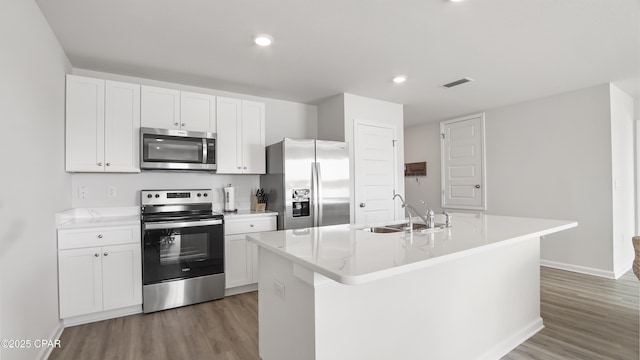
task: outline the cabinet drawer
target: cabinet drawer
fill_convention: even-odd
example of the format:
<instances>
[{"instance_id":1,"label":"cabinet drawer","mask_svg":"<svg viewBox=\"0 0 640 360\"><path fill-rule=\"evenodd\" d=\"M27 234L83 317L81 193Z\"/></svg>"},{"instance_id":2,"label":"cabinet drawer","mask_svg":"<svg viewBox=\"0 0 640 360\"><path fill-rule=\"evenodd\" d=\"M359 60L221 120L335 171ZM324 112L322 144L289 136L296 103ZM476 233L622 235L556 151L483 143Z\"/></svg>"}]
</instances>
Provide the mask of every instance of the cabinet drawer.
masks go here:
<instances>
[{"instance_id":1,"label":"cabinet drawer","mask_svg":"<svg viewBox=\"0 0 640 360\"><path fill-rule=\"evenodd\" d=\"M226 220L225 225L225 235L250 233L276 230L277 227L276 222L276 216L270 216L268 217L259 217L247 219L240 219Z\"/></svg>"},{"instance_id":2,"label":"cabinet drawer","mask_svg":"<svg viewBox=\"0 0 640 360\"><path fill-rule=\"evenodd\" d=\"M58 250L67 249L82 248L100 246L123 244L130 243L140 243L140 231L139 227L132 226L128 227L109 227L82 229L58 230Z\"/></svg>"}]
</instances>

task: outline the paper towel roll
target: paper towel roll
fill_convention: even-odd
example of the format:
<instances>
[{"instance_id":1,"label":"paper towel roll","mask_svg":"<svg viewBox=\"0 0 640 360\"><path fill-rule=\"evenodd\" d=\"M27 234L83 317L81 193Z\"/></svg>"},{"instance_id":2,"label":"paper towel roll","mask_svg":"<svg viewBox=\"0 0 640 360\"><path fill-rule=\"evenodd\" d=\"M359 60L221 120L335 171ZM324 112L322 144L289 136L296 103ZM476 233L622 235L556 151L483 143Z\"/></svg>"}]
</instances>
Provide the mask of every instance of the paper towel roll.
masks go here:
<instances>
[{"instance_id":1,"label":"paper towel roll","mask_svg":"<svg viewBox=\"0 0 640 360\"><path fill-rule=\"evenodd\" d=\"M224 211L234 211L236 210L235 205L235 189L230 183L228 187L224 187Z\"/></svg>"}]
</instances>

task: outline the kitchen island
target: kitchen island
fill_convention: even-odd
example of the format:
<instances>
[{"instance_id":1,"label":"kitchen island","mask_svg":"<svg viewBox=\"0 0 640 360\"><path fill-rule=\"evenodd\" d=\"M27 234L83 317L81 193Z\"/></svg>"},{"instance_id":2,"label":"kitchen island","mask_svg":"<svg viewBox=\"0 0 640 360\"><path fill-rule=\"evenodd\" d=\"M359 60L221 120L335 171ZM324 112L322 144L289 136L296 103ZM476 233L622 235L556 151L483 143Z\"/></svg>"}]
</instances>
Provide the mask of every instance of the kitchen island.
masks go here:
<instances>
[{"instance_id":1,"label":"kitchen island","mask_svg":"<svg viewBox=\"0 0 640 360\"><path fill-rule=\"evenodd\" d=\"M540 237L577 226L577 222L470 214L455 214L452 227L436 231L375 233L356 225L341 225L250 234L248 238L259 246L259 350L262 360L415 359L498 359L541 329L539 285Z\"/></svg>"}]
</instances>

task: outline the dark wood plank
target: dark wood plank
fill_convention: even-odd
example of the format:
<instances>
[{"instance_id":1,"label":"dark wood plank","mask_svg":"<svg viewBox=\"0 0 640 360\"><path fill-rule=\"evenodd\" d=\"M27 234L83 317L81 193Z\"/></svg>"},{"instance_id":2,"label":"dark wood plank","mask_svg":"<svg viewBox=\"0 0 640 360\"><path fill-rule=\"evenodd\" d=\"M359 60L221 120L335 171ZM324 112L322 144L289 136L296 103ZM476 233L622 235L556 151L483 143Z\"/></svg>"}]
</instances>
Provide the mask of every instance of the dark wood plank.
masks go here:
<instances>
[{"instance_id":1,"label":"dark wood plank","mask_svg":"<svg viewBox=\"0 0 640 360\"><path fill-rule=\"evenodd\" d=\"M53 351L49 359L152 359L157 360L192 359L243 360L258 360L258 299L256 291L226 298L221 300L145 315L141 314L72 327L65 329L61 337L62 347ZM639 303L640 283L630 271L617 281L543 267L541 271L541 310L545 328L507 355L502 360L564 360L568 359L595 360L615 359L640 360L640 307Z\"/></svg>"},{"instance_id":2,"label":"dark wood plank","mask_svg":"<svg viewBox=\"0 0 640 360\"><path fill-rule=\"evenodd\" d=\"M618 280L612 280L549 268L541 267L541 313L545 328L503 358L503 360L536 359L621 359L636 360L640 359L640 307L639 303L640 283L631 271Z\"/></svg>"}]
</instances>

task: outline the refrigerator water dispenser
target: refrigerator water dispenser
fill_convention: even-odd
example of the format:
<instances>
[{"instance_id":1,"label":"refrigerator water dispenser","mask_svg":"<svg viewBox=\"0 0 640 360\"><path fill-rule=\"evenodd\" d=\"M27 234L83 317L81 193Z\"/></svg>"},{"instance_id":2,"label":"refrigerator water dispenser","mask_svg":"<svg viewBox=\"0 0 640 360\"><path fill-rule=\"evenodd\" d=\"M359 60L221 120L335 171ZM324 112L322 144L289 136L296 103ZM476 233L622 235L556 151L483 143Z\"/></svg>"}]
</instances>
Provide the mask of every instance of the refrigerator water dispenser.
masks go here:
<instances>
[{"instance_id":1,"label":"refrigerator water dispenser","mask_svg":"<svg viewBox=\"0 0 640 360\"><path fill-rule=\"evenodd\" d=\"M310 216L310 189L292 189L292 217L306 217Z\"/></svg>"}]
</instances>

